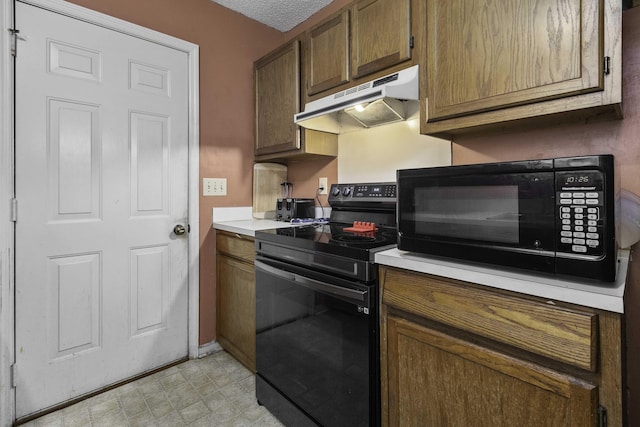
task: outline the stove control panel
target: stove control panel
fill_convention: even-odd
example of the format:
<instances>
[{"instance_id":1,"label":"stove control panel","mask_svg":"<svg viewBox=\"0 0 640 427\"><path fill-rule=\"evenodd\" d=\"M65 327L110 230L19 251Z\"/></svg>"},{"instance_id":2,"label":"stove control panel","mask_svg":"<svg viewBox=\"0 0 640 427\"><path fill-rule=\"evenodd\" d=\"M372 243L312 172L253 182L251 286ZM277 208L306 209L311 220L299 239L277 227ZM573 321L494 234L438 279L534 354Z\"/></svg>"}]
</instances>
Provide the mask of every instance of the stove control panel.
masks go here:
<instances>
[{"instance_id":1,"label":"stove control panel","mask_svg":"<svg viewBox=\"0 0 640 427\"><path fill-rule=\"evenodd\" d=\"M344 184L332 184L329 194L328 200L330 205L334 206L339 205L357 205L361 203L372 203L395 204L396 200L396 183L391 182L385 183L366 183Z\"/></svg>"}]
</instances>

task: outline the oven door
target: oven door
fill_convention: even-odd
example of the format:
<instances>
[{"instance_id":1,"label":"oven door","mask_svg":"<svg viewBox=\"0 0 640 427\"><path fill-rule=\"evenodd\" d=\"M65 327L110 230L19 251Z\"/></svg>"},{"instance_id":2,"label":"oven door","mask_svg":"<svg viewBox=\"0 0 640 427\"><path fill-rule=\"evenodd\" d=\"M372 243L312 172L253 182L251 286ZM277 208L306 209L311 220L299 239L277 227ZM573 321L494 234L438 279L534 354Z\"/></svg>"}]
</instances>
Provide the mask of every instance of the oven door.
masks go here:
<instances>
[{"instance_id":1,"label":"oven door","mask_svg":"<svg viewBox=\"0 0 640 427\"><path fill-rule=\"evenodd\" d=\"M360 284L262 257L255 260L256 282L256 391L258 400L287 425L303 425L298 410L315 422L325 426L368 426L377 424L379 368L378 356L377 287Z\"/></svg>"},{"instance_id":2,"label":"oven door","mask_svg":"<svg viewBox=\"0 0 640 427\"><path fill-rule=\"evenodd\" d=\"M555 195L554 174L552 170L535 171L523 169L493 171L488 167L475 165L419 170L398 170L398 211L399 249L532 269L553 272L553 259L556 251L555 216Z\"/></svg>"}]
</instances>

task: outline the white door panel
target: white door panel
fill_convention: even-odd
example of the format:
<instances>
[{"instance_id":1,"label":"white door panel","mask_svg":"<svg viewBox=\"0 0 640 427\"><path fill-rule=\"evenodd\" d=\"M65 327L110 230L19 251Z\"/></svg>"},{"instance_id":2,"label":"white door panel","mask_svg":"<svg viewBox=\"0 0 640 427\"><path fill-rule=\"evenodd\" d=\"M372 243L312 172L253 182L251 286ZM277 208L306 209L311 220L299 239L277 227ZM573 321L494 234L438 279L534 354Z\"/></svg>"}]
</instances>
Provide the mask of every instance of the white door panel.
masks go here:
<instances>
[{"instance_id":1,"label":"white door panel","mask_svg":"<svg viewBox=\"0 0 640 427\"><path fill-rule=\"evenodd\" d=\"M188 61L186 53L18 2L16 6L16 23L24 39L16 63L16 193L18 201L18 219L16 225L16 363L17 369L16 414L19 418L187 356L188 236L176 236L172 231L175 224L186 224L188 213Z\"/></svg>"}]
</instances>

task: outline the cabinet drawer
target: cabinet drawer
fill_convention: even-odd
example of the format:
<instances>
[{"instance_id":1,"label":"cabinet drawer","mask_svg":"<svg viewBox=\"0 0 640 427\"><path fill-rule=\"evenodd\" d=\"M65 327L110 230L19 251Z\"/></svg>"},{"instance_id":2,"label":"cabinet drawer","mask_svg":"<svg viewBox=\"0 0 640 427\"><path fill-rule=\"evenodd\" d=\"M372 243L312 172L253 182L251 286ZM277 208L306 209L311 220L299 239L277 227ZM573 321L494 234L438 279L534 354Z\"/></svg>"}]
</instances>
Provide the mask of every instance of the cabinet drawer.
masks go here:
<instances>
[{"instance_id":1,"label":"cabinet drawer","mask_svg":"<svg viewBox=\"0 0 640 427\"><path fill-rule=\"evenodd\" d=\"M596 371L598 339L598 315L592 312L565 308L485 289L471 284L413 272L383 267L381 276L383 283L383 304L503 343L591 371Z\"/></svg>"},{"instance_id":2,"label":"cabinet drawer","mask_svg":"<svg viewBox=\"0 0 640 427\"><path fill-rule=\"evenodd\" d=\"M222 231L216 231L216 243L218 252L227 254L229 256L242 259L252 263L255 258L255 250L254 239L250 237Z\"/></svg>"},{"instance_id":3,"label":"cabinet drawer","mask_svg":"<svg viewBox=\"0 0 640 427\"><path fill-rule=\"evenodd\" d=\"M388 395L382 398L388 402L388 426L532 426L595 427L598 408L598 387L594 382L552 369L542 364L528 362L481 345L440 332L399 317L389 315L388 320Z\"/></svg>"}]
</instances>

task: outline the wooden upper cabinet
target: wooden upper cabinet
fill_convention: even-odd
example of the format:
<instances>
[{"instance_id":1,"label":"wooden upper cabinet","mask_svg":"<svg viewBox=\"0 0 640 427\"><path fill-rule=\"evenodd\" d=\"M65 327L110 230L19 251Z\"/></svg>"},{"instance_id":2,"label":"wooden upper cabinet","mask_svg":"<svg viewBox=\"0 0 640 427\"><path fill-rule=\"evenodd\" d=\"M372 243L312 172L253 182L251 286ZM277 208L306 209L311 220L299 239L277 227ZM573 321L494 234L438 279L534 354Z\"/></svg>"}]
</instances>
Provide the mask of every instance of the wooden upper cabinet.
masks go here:
<instances>
[{"instance_id":1,"label":"wooden upper cabinet","mask_svg":"<svg viewBox=\"0 0 640 427\"><path fill-rule=\"evenodd\" d=\"M255 156L266 154L276 153L300 148L300 130L293 120L294 114L300 112L300 43L298 39L277 49L254 63L255 81L256 125Z\"/></svg>"},{"instance_id":2,"label":"wooden upper cabinet","mask_svg":"<svg viewBox=\"0 0 640 427\"><path fill-rule=\"evenodd\" d=\"M427 0L427 77L428 122L434 121L604 90L604 0L513 0L509 1Z\"/></svg>"},{"instance_id":3,"label":"wooden upper cabinet","mask_svg":"<svg viewBox=\"0 0 640 427\"><path fill-rule=\"evenodd\" d=\"M310 30L307 35L308 52L307 57L307 94L312 95L333 88L349 81L349 10L344 10L342 13L318 25Z\"/></svg>"},{"instance_id":4,"label":"wooden upper cabinet","mask_svg":"<svg viewBox=\"0 0 640 427\"><path fill-rule=\"evenodd\" d=\"M411 0L359 0L352 7L351 66L352 78L358 78L393 66L411 58Z\"/></svg>"}]
</instances>

